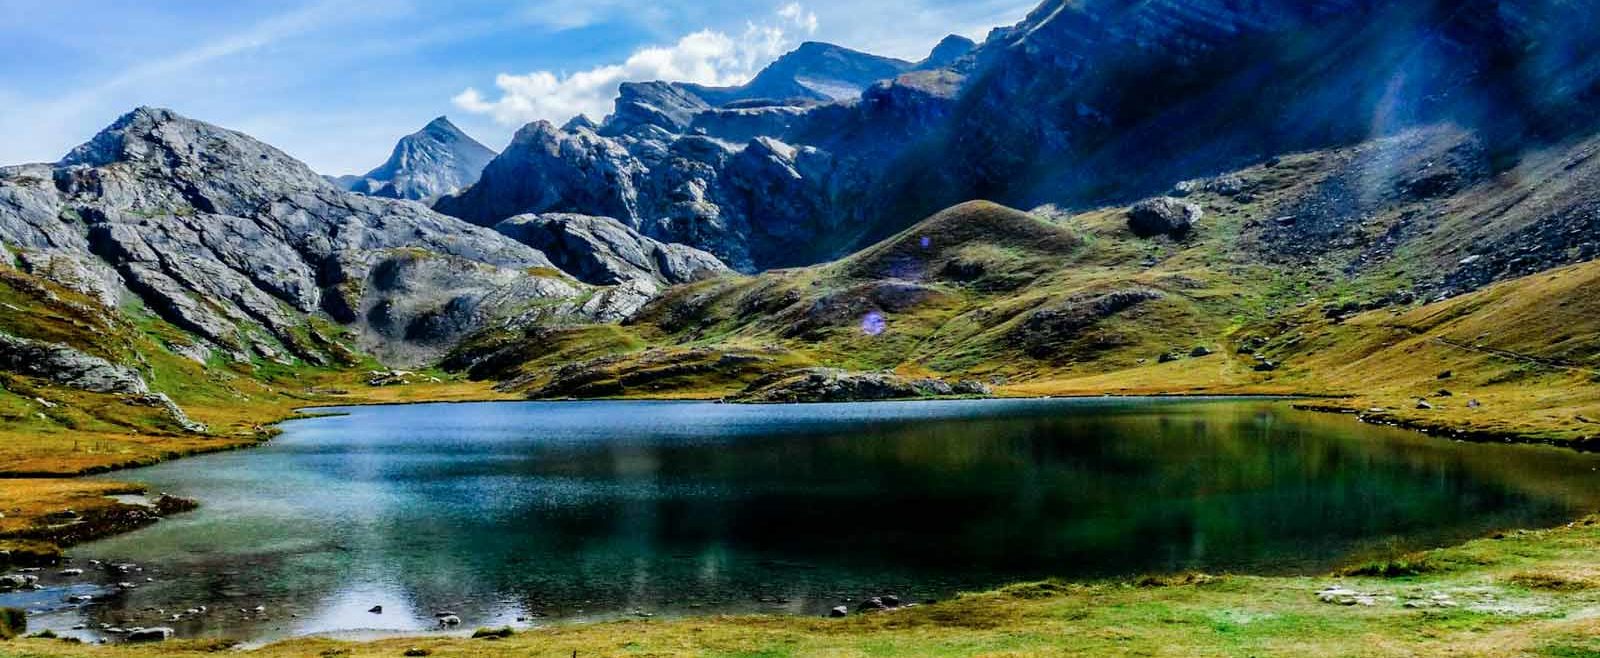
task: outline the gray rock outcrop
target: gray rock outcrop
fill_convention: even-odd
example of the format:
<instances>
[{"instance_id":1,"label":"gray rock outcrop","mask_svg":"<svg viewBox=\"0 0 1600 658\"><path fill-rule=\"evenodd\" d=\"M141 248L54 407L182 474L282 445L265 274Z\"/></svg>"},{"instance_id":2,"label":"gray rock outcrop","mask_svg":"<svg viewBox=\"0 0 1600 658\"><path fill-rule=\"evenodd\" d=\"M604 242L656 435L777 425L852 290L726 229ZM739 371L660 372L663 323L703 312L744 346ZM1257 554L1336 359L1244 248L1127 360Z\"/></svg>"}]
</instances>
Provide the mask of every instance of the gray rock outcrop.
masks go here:
<instances>
[{"instance_id":1,"label":"gray rock outcrop","mask_svg":"<svg viewBox=\"0 0 1600 658\"><path fill-rule=\"evenodd\" d=\"M959 35L952 34L947 36L939 42L925 59L917 63L915 68L921 70L930 70L950 67L978 48L978 44L970 39Z\"/></svg>"},{"instance_id":2,"label":"gray rock outcrop","mask_svg":"<svg viewBox=\"0 0 1600 658\"><path fill-rule=\"evenodd\" d=\"M496 231L547 254L558 267L584 282L596 285L614 285L637 279L643 279L666 285L690 282L729 271L727 266L710 253L680 244L668 244L646 237L614 218L558 213L541 215L521 215L502 221L494 227Z\"/></svg>"},{"instance_id":3,"label":"gray rock outcrop","mask_svg":"<svg viewBox=\"0 0 1600 658\"><path fill-rule=\"evenodd\" d=\"M977 382L961 382L953 385L942 380L927 378L912 379L886 373L855 373L829 368L811 368L802 370L777 373L757 380L735 399L741 402L760 402L773 403L866 401L942 397L962 395L973 396L987 395L991 392L988 386Z\"/></svg>"},{"instance_id":4,"label":"gray rock outcrop","mask_svg":"<svg viewBox=\"0 0 1600 658\"><path fill-rule=\"evenodd\" d=\"M1135 235L1146 238L1162 235L1180 239L1190 234L1204 213L1200 206L1170 197L1159 197L1139 202L1132 206L1127 213L1128 226Z\"/></svg>"},{"instance_id":5,"label":"gray rock outcrop","mask_svg":"<svg viewBox=\"0 0 1600 658\"><path fill-rule=\"evenodd\" d=\"M44 379L61 386L92 392L143 396L150 392L147 382L134 370L82 352L67 346L25 339L0 332L0 369L22 375Z\"/></svg>"}]
</instances>

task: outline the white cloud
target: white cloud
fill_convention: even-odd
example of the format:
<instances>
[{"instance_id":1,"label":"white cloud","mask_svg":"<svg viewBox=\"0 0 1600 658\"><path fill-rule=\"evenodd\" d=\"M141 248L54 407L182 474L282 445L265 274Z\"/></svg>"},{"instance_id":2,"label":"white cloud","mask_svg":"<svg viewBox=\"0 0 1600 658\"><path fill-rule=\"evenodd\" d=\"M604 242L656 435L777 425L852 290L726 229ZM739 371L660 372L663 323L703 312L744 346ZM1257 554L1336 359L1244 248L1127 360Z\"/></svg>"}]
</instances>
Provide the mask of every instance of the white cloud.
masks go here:
<instances>
[{"instance_id":1,"label":"white cloud","mask_svg":"<svg viewBox=\"0 0 1600 658\"><path fill-rule=\"evenodd\" d=\"M809 34L813 34L817 31L819 23L816 13L807 11L800 3L795 2L786 5L779 9L777 13L779 17Z\"/></svg>"},{"instance_id":2,"label":"white cloud","mask_svg":"<svg viewBox=\"0 0 1600 658\"><path fill-rule=\"evenodd\" d=\"M794 46L794 32L812 33L817 29L818 17L795 2L778 9L775 23L748 23L744 32L736 36L708 28L682 37L673 45L641 48L619 64L604 65L568 75L545 70L520 75L501 73L494 79L500 98L491 99L475 88L467 88L452 99L456 106L468 112L487 115L502 125L518 125L540 119L560 122L582 113L598 119L609 113L621 83L631 81L668 80L720 86L741 84L751 78L761 67Z\"/></svg>"}]
</instances>

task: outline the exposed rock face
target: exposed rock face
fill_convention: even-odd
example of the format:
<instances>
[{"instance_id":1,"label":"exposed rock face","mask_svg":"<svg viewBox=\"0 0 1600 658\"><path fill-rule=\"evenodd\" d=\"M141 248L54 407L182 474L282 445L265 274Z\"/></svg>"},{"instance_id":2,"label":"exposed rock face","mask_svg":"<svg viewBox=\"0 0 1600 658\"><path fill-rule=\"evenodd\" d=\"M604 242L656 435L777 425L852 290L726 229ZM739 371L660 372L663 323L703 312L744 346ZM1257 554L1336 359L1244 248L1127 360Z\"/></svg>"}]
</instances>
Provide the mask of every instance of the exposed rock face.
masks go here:
<instances>
[{"instance_id":1,"label":"exposed rock face","mask_svg":"<svg viewBox=\"0 0 1600 658\"><path fill-rule=\"evenodd\" d=\"M503 219L523 213L578 212L620 218L636 226L640 213L637 187L646 170L642 162L616 141L601 136L585 124L572 124L561 130L548 122L541 121L529 124L518 131L510 145L485 168L479 182L459 195L443 197L435 206L437 210L483 226L491 226Z\"/></svg>"},{"instance_id":2,"label":"exposed rock face","mask_svg":"<svg viewBox=\"0 0 1600 658\"><path fill-rule=\"evenodd\" d=\"M640 233L663 242L687 244L709 252L735 268L748 271L784 264L784 257L807 251L836 224L824 182L832 167L828 155L816 149L792 147L772 138L759 136L741 145L702 135L674 135L654 123L632 124L634 132L610 137L601 134L621 129L614 122L598 132L581 123L561 129L543 121L524 127L510 147L486 168L482 180L463 194L441 198L436 209L487 226L519 214L573 213L612 217Z\"/></svg>"},{"instance_id":3,"label":"exposed rock face","mask_svg":"<svg viewBox=\"0 0 1600 658\"><path fill-rule=\"evenodd\" d=\"M1145 238L1162 235L1180 239L1187 236L1203 216L1203 212L1200 206L1169 197L1159 197L1140 202L1132 206L1127 213L1129 228L1137 235Z\"/></svg>"},{"instance_id":4,"label":"exposed rock face","mask_svg":"<svg viewBox=\"0 0 1600 658\"><path fill-rule=\"evenodd\" d=\"M373 196L415 200L429 200L464 189L477 181L482 170L496 156L495 152L468 136L446 118L442 116L435 119L419 131L400 139L387 162L362 176L347 176L334 179L344 189Z\"/></svg>"},{"instance_id":5,"label":"exposed rock face","mask_svg":"<svg viewBox=\"0 0 1600 658\"><path fill-rule=\"evenodd\" d=\"M146 381L133 370L65 346L20 338L0 332L0 369L24 375L48 380L58 385L96 393L109 393L142 396L150 392Z\"/></svg>"},{"instance_id":6,"label":"exposed rock face","mask_svg":"<svg viewBox=\"0 0 1600 658\"><path fill-rule=\"evenodd\" d=\"M876 373L852 373L828 368L815 368L775 374L758 380L736 398L741 402L836 402L904 399L961 395L986 395L991 392L987 386L976 382L964 382L953 385L938 379L908 379L897 375Z\"/></svg>"},{"instance_id":7,"label":"exposed rock face","mask_svg":"<svg viewBox=\"0 0 1600 658\"><path fill-rule=\"evenodd\" d=\"M607 118L605 126L608 133L614 135L635 132L647 126L658 128L674 133L682 133L698 113L710 109L713 105L684 84L655 81L636 83L623 83L620 88L613 115Z\"/></svg>"},{"instance_id":8,"label":"exposed rock face","mask_svg":"<svg viewBox=\"0 0 1600 658\"><path fill-rule=\"evenodd\" d=\"M163 411L167 418L183 430L190 433L203 434L209 430L205 424L194 421L168 396L164 393L152 393L135 397L129 399L129 403L157 408Z\"/></svg>"},{"instance_id":9,"label":"exposed rock face","mask_svg":"<svg viewBox=\"0 0 1600 658\"><path fill-rule=\"evenodd\" d=\"M910 63L896 59L876 56L829 44L817 42L806 42L766 67L744 86L718 88L684 84L679 86L710 104L718 106L740 100L763 99L775 101L798 99L828 101L854 99L867 86L877 81L893 77L913 67Z\"/></svg>"},{"instance_id":10,"label":"exposed rock face","mask_svg":"<svg viewBox=\"0 0 1600 658\"><path fill-rule=\"evenodd\" d=\"M915 68L921 70L929 70L947 68L955 64L962 58L971 53L978 47L977 43L965 37L954 34L947 36L936 45L927 58L917 63Z\"/></svg>"},{"instance_id":11,"label":"exposed rock face","mask_svg":"<svg viewBox=\"0 0 1600 658\"><path fill-rule=\"evenodd\" d=\"M237 358L328 360L324 346L332 342L304 320L319 311L356 328L363 346L384 357L407 361L426 359L485 319L539 300L577 297L578 287L564 280L523 276L529 268L552 266L541 252L489 231L408 203L345 193L280 151L248 137L159 109L140 107L55 164L0 168L0 239L27 270L113 303L125 287L166 319Z\"/></svg>"},{"instance_id":12,"label":"exposed rock face","mask_svg":"<svg viewBox=\"0 0 1600 658\"><path fill-rule=\"evenodd\" d=\"M723 88L664 82L623 84L613 114L600 126L577 120L559 129L542 121L523 128L509 148L487 167L479 184L460 194L439 199L435 209L487 227L518 214L561 212L613 217L650 238L700 247L743 272L809 262L839 254L860 230L837 211L838 199L861 196L849 162L840 167L824 149L786 144L781 137L813 124L809 114L821 103L858 96L871 85L910 70L913 64L811 42L771 64L746 86Z\"/></svg>"},{"instance_id":13,"label":"exposed rock face","mask_svg":"<svg viewBox=\"0 0 1600 658\"><path fill-rule=\"evenodd\" d=\"M597 285L615 285L638 278L666 285L689 282L728 271L726 265L709 253L680 244L666 244L643 236L614 218L568 214L518 215L495 226L498 232L550 255L557 266L584 282Z\"/></svg>"}]
</instances>

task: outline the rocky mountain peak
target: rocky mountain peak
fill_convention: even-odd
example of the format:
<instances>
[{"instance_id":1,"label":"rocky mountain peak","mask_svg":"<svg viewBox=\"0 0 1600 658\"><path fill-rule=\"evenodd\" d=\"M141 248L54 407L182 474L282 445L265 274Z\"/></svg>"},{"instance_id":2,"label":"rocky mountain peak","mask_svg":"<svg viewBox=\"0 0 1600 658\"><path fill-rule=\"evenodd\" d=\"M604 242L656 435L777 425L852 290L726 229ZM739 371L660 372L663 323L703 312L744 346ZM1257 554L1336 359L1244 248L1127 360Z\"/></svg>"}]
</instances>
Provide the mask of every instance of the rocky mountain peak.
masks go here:
<instances>
[{"instance_id":1,"label":"rocky mountain peak","mask_svg":"<svg viewBox=\"0 0 1600 658\"><path fill-rule=\"evenodd\" d=\"M424 126L423 132L439 133L444 134L463 134L458 127L454 124L444 115L440 115L432 120Z\"/></svg>"},{"instance_id":2,"label":"rocky mountain peak","mask_svg":"<svg viewBox=\"0 0 1600 658\"><path fill-rule=\"evenodd\" d=\"M443 115L432 120L422 129L400 139L386 162L363 176L343 181L351 191L378 197L419 200L430 199L461 190L476 182L483 168L497 153L467 135Z\"/></svg>"},{"instance_id":3,"label":"rocky mountain peak","mask_svg":"<svg viewBox=\"0 0 1600 658\"><path fill-rule=\"evenodd\" d=\"M236 361L300 359L321 364L340 357L332 338L307 325L308 317L319 313L353 328L356 342L374 355L399 362L424 360L489 320L538 300L561 300L577 296L578 288L563 276L529 277L528 270L552 266L543 253L495 233L430 211L417 204L364 197L339 190L293 158L250 137L162 109L141 108L127 114L55 165L0 169L0 242L17 257L24 271L85 293L112 308L129 296L136 296L154 313L192 336L191 354L221 353Z\"/></svg>"},{"instance_id":4,"label":"rocky mountain peak","mask_svg":"<svg viewBox=\"0 0 1600 658\"><path fill-rule=\"evenodd\" d=\"M978 44L970 39L959 35L951 34L942 39L933 49L927 58L917 63L916 68L920 70L938 69L948 67L977 48Z\"/></svg>"},{"instance_id":5,"label":"rocky mountain peak","mask_svg":"<svg viewBox=\"0 0 1600 658\"><path fill-rule=\"evenodd\" d=\"M141 107L123 115L89 141L71 150L56 166L65 174L57 178L65 192L74 193L90 192L118 207L171 212L192 211L245 215L278 198L296 192L324 192L332 186L304 164L281 151L244 134L188 118L164 108Z\"/></svg>"},{"instance_id":6,"label":"rocky mountain peak","mask_svg":"<svg viewBox=\"0 0 1600 658\"><path fill-rule=\"evenodd\" d=\"M100 167L123 163L137 163L149 167L167 168L190 167L200 170L232 169L237 168L256 173L270 171L277 177L290 179L309 188L320 188L326 184L311 169L292 157L247 135L188 118L166 108L140 107L123 115L88 141L74 148L57 165Z\"/></svg>"}]
</instances>

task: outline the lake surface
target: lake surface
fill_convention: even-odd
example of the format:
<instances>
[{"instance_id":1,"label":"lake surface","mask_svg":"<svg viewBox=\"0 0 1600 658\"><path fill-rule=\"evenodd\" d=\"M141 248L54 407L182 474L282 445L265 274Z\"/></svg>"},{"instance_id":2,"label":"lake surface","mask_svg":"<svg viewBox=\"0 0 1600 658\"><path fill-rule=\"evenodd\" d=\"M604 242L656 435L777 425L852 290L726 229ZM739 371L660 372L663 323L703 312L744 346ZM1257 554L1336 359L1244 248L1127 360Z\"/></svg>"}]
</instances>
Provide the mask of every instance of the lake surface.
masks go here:
<instances>
[{"instance_id":1,"label":"lake surface","mask_svg":"<svg viewBox=\"0 0 1600 658\"><path fill-rule=\"evenodd\" d=\"M964 401L768 406L665 402L500 403L353 408L284 424L284 435L261 449L197 457L117 476L202 502L201 510L73 550L73 565L91 570L82 579L47 576L48 590L0 596L0 605L26 605L37 612L31 624L94 639L98 625L175 627L181 636L222 636L258 641L305 633L361 634L434 629L436 611L455 612L467 628L651 615L757 612L821 614L834 605L888 592L915 601L1041 577L1093 578L1188 570L1319 573L1350 560L1460 541L1501 528L1554 525L1597 508L1599 458L1556 449L1462 444L1252 400L1089 399ZM97 596L90 606L62 603L73 593Z\"/></svg>"}]
</instances>

